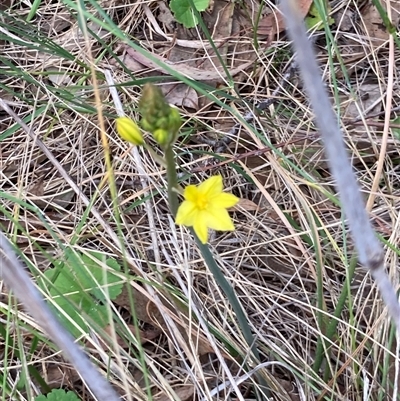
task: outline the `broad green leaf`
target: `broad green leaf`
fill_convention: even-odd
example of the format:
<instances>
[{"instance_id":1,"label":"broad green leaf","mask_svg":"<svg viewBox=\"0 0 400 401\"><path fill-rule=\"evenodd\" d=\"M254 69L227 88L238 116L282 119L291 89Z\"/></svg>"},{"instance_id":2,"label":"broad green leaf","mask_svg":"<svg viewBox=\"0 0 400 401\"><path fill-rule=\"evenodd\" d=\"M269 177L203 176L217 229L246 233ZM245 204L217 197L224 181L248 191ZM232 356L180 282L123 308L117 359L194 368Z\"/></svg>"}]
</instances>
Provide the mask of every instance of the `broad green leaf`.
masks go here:
<instances>
[{"instance_id":1,"label":"broad green leaf","mask_svg":"<svg viewBox=\"0 0 400 401\"><path fill-rule=\"evenodd\" d=\"M53 389L52 391L45 396L43 395L36 396L34 401L79 401L79 399L75 393L71 391L67 391L60 389Z\"/></svg>"},{"instance_id":2,"label":"broad green leaf","mask_svg":"<svg viewBox=\"0 0 400 401\"><path fill-rule=\"evenodd\" d=\"M72 250L67 250L65 254L65 262L59 263L57 267L47 270L44 274L53 284L49 291L54 301L58 306L60 310L56 309L55 311L66 328L75 336L81 334L79 330L61 311L71 318L84 332L88 332L88 328L85 320L85 315L89 316L98 324L103 328L107 323L108 317L107 308L99 303L99 301L106 301L103 292L99 287L101 286L109 295L110 299L114 299L122 292L122 284L117 276L108 271L104 273L103 269L100 263L103 255L96 252L90 252L91 257L81 254L74 253ZM110 267L110 270L120 271L120 265L113 259L106 259L105 264Z\"/></svg>"},{"instance_id":3,"label":"broad green leaf","mask_svg":"<svg viewBox=\"0 0 400 401\"><path fill-rule=\"evenodd\" d=\"M107 271L105 275L103 269L96 259L100 262L104 262L111 270L120 271L120 265L113 259L104 259L103 254L96 252L90 252L91 257L83 254L76 254L70 250L71 251L66 252L67 258L67 262L73 262L73 267L76 278L80 284L80 286L86 290L90 290L92 294L96 296L97 299L104 300L103 292L98 289L99 283L103 288L107 285L107 291L109 294L110 299L114 299L121 293L122 289L121 279L117 276ZM81 261L83 262L84 266L82 265Z\"/></svg>"},{"instance_id":4,"label":"broad green leaf","mask_svg":"<svg viewBox=\"0 0 400 401\"><path fill-rule=\"evenodd\" d=\"M188 0L171 0L170 4L170 8L174 14L177 21L182 24L187 28L191 28L196 26L198 22L197 18L194 14L192 10L191 2ZM211 0L193 0L194 5L199 12L206 10Z\"/></svg>"}]
</instances>

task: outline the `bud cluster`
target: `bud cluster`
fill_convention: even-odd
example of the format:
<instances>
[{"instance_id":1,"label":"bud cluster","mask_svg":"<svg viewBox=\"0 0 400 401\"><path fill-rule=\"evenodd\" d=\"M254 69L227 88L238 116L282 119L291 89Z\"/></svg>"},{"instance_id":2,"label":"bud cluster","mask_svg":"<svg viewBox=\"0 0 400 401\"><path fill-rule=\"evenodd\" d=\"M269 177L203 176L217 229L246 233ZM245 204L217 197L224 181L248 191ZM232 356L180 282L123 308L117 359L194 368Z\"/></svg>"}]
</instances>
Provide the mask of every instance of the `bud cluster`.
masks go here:
<instances>
[{"instance_id":1,"label":"bud cluster","mask_svg":"<svg viewBox=\"0 0 400 401\"><path fill-rule=\"evenodd\" d=\"M172 145L176 140L181 124L181 118L178 110L170 106L166 101L164 96L159 88L151 84L146 84L143 89L142 95L139 102L139 107L142 117L141 124L144 129L152 133L154 138L158 144L164 147Z\"/></svg>"},{"instance_id":2,"label":"bud cluster","mask_svg":"<svg viewBox=\"0 0 400 401\"><path fill-rule=\"evenodd\" d=\"M170 106L166 101L164 96L159 88L151 84L145 84L139 103L139 109L142 116L141 125L143 129L153 134L154 138L159 145L165 148L172 145L176 140L181 124L181 118L178 110ZM137 124L131 119L127 117L118 117L116 120L116 129L119 135L125 140L135 145L143 145L144 141L143 137Z\"/></svg>"}]
</instances>

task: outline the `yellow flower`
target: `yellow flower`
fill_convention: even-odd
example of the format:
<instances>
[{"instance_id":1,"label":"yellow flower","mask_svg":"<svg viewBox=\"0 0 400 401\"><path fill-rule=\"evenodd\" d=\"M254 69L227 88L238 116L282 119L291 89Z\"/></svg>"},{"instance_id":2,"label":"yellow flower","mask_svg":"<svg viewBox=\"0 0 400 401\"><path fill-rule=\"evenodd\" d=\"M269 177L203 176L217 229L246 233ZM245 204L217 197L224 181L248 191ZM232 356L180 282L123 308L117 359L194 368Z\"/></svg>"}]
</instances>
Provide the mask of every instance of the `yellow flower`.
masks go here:
<instances>
[{"instance_id":1,"label":"yellow flower","mask_svg":"<svg viewBox=\"0 0 400 401\"><path fill-rule=\"evenodd\" d=\"M116 120L116 129L118 133L122 139L135 145L142 145L144 142L142 135L138 126L133 120L127 117L118 117Z\"/></svg>"},{"instance_id":2,"label":"yellow flower","mask_svg":"<svg viewBox=\"0 0 400 401\"><path fill-rule=\"evenodd\" d=\"M208 228L220 231L230 231L234 230L234 225L226 209L235 205L240 200L232 194L223 192L222 176L218 175L209 178L198 186L192 185L187 186L184 191L184 202L179 206L176 218L176 224L192 227L200 240L203 244L207 243L208 235Z\"/></svg>"}]
</instances>

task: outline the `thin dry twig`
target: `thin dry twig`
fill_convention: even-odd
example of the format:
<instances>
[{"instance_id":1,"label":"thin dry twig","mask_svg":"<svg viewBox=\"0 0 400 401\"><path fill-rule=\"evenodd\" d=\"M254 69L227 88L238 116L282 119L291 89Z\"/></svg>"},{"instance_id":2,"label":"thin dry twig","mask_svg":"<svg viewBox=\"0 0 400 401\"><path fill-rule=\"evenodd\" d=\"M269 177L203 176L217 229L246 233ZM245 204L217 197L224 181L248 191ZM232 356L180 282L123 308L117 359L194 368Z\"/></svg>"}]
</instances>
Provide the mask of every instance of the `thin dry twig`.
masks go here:
<instances>
[{"instance_id":1,"label":"thin dry twig","mask_svg":"<svg viewBox=\"0 0 400 401\"><path fill-rule=\"evenodd\" d=\"M381 292L382 297L397 328L398 333L400 333L400 308L395 291L385 271L383 252L381 245L377 238L367 214L358 184L347 155L341 131L338 125L327 94L321 79L318 79L321 75L312 46L308 39L304 25L298 14L297 5L294 0L284 0L282 4L289 34L293 43L293 47L296 52L296 59L311 103L314 110L316 122L322 136L331 172L335 179L344 212L348 220L348 224L354 240L360 263L369 270Z\"/></svg>"}]
</instances>

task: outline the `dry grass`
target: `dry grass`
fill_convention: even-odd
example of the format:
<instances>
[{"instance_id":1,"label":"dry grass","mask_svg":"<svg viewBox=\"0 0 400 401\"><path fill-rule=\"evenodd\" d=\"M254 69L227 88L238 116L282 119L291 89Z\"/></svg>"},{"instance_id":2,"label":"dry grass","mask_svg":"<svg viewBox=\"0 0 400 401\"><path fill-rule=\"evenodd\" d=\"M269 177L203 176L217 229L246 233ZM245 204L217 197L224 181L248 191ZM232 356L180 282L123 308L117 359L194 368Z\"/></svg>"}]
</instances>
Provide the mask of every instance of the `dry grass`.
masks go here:
<instances>
[{"instance_id":1,"label":"dry grass","mask_svg":"<svg viewBox=\"0 0 400 401\"><path fill-rule=\"evenodd\" d=\"M126 258L131 276L123 275L124 282L131 282L142 339L138 343L127 325L134 322L130 301L113 304L115 337L102 348L98 339L111 337L95 327L91 335L81 339L93 360L105 372L119 393L127 399L229 399L227 384L216 396L212 391L232 375L238 383L237 399L253 399L252 378L238 379L246 374L238 354L245 356L249 350L226 298L206 268L188 231L175 226L167 211L165 170L143 149L137 150L145 175L144 183L133 151L117 137L112 124L116 113L101 70L110 67L123 104L128 115L139 118L136 110L141 84L152 79L162 82L161 72L145 68L132 73L114 61L109 50L117 51L122 42L110 33L100 32L104 44L77 33L77 22L67 3L46 1L42 1L34 20L27 25L22 22L30 9L14 1L14 10L0 22L1 28L15 37L0 37L1 95L52 153L53 159L44 156L35 143L5 112L0 115L0 224L37 280L69 246L82 252L95 249L119 260ZM212 234L210 245L224 274L234 288L246 312L265 365L260 368L277 400L391 400L396 374L394 333L370 277L357 267L352 277L353 252L308 103L297 75L284 84L282 78L292 59L285 36L268 45L260 36L258 51L254 46L254 34L245 13L254 17L258 4L248 1L234 7L231 37L219 48L229 70L254 56L255 63L225 82L209 81L195 87L209 93L216 86L219 103L201 96L198 109L179 108L186 121L176 147L183 184L196 183L213 174L223 174L226 187L246 201L233 212L236 232ZM356 2L331 1L336 24L331 27L331 37L317 31L314 36L322 71L342 126L350 155L366 200L370 194L383 141L387 146L382 175L369 216L387 247L386 258L393 281L397 283L398 225L398 133L394 128L388 138L383 136L384 104L389 90L393 97L393 111L399 107L397 71L391 88L387 86L389 58L396 66L399 49L390 52L385 40L378 47L365 32L362 13ZM47 342L45 335L1 286L0 387L7 388L2 399L30 399L45 390L21 361L31 366L50 387L72 389L84 399L92 398L73 370ZM203 34L169 26L158 17L163 2L133 2L109 0L97 2L122 31L149 50L166 57L177 46L175 40L208 43ZM112 162L120 215L113 207L98 119L89 67L92 59L96 60L97 79ZM274 91L274 101L257 119L253 128L244 124L218 157L226 163L215 162L215 139L226 135L250 106L268 99ZM212 51L181 46L193 65L211 72ZM344 290L348 290L334 336L326 339L326 331ZM38 31L60 46L50 53L33 48L40 42ZM52 162L57 159L81 191L77 195ZM313 367L321 337L323 363L315 374ZM154 20L171 41L166 40L157 31ZM158 296L162 301L156 306L146 303ZM89 214L83 196L93 203ZM352 26L348 21L347 9L352 10ZM95 8L88 4L88 11L96 16Z\"/></svg>"}]
</instances>

